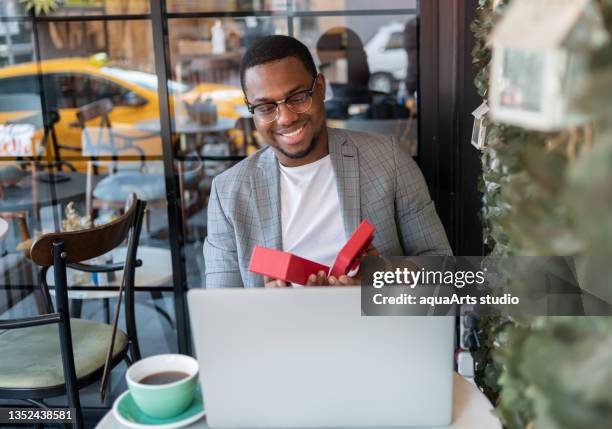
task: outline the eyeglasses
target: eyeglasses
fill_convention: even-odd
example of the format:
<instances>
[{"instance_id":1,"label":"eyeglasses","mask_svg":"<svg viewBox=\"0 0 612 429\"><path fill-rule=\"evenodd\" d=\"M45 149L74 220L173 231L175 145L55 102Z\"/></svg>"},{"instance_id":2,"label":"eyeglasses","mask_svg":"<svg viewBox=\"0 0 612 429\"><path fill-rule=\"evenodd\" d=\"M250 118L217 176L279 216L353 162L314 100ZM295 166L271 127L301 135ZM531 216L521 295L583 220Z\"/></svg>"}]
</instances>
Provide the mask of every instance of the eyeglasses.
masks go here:
<instances>
[{"instance_id":1,"label":"eyeglasses","mask_svg":"<svg viewBox=\"0 0 612 429\"><path fill-rule=\"evenodd\" d=\"M280 114L280 110L279 106L284 103L291 111L297 114L303 113L309 110L312 105L312 97L319 74L317 74L314 79L311 88L307 90L300 91L290 95L284 99L271 102L267 102L255 105L252 105L245 99L246 104L249 112L262 122L269 123L277 120Z\"/></svg>"}]
</instances>

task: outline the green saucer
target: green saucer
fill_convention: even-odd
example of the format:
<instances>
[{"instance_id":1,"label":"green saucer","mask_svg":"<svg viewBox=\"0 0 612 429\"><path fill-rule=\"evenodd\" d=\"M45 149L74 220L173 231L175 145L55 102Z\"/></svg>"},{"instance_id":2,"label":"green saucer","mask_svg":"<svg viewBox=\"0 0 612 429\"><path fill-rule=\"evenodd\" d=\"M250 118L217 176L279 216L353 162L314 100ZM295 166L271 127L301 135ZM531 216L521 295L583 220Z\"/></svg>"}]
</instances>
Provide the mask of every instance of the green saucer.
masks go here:
<instances>
[{"instance_id":1,"label":"green saucer","mask_svg":"<svg viewBox=\"0 0 612 429\"><path fill-rule=\"evenodd\" d=\"M143 413L137 406L128 390L118 397L113 406L113 413L116 419L123 425L133 428L149 428L154 427L160 429L169 429L182 427L201 419L205 414L203 399L199 383L194 393L194 398L190 406L182 413L174 417L166 419L160 419L149 416Z\"/></svg>"}]
</instances>

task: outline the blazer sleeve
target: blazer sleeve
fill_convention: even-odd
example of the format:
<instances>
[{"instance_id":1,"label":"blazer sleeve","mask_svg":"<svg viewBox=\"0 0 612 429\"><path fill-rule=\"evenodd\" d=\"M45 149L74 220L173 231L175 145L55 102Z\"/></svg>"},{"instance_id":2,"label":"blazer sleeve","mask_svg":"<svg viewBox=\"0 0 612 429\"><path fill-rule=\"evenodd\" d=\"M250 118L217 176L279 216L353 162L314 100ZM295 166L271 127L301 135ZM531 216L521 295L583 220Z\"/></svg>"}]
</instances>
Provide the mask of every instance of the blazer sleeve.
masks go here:
<instances>
[{"instance_id":1,"label":"blazer sleeve","mask_svg":"<svg viewBox=\"0 0 612 429\"><path fill-rule=\"evenodd\" d=\"M396 183L395 200L397 221L400 233L400 241L406 256L452 255L452 250L450 246L443 226L436 212L434 204L430 197L428 189L422 173L414 160L407 151L394 141L393 146L396 174Z\"/></svg>"},{"instance_id":2,"label":"blazer sleeve","mask_svg":"<svg viewBox=\"0 0 612 429\"><path fill-rule=\"evenodd\" d=\"M213 180L209 201L207 215L207 236L204 243L205 283L205 288L243 287L243 283L239 267L235 231L233 225L224 212L218 192L215 180Z\"/></svg>"}]
</instances>

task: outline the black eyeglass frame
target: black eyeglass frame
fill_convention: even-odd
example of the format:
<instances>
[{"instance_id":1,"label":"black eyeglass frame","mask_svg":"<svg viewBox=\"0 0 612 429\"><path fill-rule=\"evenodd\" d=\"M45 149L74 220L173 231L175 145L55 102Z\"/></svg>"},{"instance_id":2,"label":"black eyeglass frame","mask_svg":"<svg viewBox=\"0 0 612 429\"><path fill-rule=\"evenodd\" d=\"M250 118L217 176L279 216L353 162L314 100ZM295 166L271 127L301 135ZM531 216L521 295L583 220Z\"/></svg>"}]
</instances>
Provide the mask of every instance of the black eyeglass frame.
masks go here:
<instances>
[{"instance_id":1,"label":"black eyeglass frame","mask_svg":"<svg viewBox=\"0 0 612 429\"><path fill-rule=\"evenodd\" d=\"M297 95L304 94L308 94L308 97L311 99L315 89L318 78L320 74L318 72L313 81L311 88L306 90L298 91L294 93L289 95L283 99L279 100L260 103L256 105L252 105L246 98L246 96L244 100L248 110L252 115L255 115L255 109L260 106L270 104L274 104L276 107L276 117L268 122L272 122L278 118L279 111L279 107L282 103L287 104L288 99ZM305 113L303 112L295 112L288 106L291 111L295 113ZM311 106L305 110L306 112Z\"/></svg>"}]
</instances>

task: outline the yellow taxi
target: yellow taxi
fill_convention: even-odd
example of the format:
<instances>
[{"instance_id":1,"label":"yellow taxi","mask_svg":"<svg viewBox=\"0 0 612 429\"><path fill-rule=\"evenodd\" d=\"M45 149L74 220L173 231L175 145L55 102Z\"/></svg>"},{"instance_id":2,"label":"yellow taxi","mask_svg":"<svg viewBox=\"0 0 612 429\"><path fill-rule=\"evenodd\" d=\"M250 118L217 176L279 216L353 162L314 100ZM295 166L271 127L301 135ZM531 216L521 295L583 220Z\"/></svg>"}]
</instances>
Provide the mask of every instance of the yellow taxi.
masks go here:
<instances>
[{"instance_id":1,"label":"yellow taxi","mask_svg":"<svg viewBox=\"0 0 612 429\"><path fill-rule=\"evenodd\" d=\"M16 121L23 121L41 112L41 85L47 110L59 112L59 121L54 126L58 141L62 145L80 148L82 131L78 126L76 113L79 108L89 103L106 98L112 100L114 107L109 116L113 128L130 129L137 135L139 122L160 118L157 90L157 75L110 66L93 58L55 59L32 63L25 63L0 69L0 125ZM239 87L217 84L200 84L194 87L170 81L170 111L177 115L186 113L181 106L199 99L210 99L215 103L219 117L238 119L243 115L245 110L241 91ZM138 141L147 156L161 156L162 152L159 136ZM76 157L80 153L71 151L65 155ZM100 126L99 121L92 120L90 126ZM51 154L49 144L47 148L47 155Z\"/></svg>"}]
</instances>

